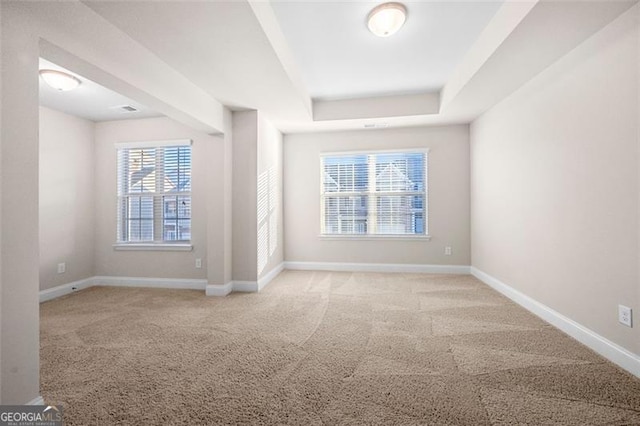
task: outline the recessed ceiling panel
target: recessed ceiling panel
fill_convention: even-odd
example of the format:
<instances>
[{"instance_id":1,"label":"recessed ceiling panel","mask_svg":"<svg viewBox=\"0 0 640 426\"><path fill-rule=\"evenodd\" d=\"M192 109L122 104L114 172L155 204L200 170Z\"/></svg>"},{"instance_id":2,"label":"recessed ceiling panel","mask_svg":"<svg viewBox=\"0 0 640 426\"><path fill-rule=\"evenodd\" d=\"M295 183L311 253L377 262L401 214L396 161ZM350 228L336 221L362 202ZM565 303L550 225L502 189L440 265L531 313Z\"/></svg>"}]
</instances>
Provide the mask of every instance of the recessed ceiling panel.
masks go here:
<instances>
[{"instance_id":1,"label":"recessed ceiling panel","mask_svg":"<svg viewBox=\"0 0 640 426\"><path fill-rule=\"evenodd\" d=\"M315 99L339 99L427 92L440 90L444 85L466 53L501 5L503 1L447 2L404 2L408 12L405 25L396 34L385 38L377 37L367 29L366 19L368 12L381 2L350 1L346 2L329 1L321 2L272 0L273 9L298 64L310 94Z\"/></svg>"}]
</instances>

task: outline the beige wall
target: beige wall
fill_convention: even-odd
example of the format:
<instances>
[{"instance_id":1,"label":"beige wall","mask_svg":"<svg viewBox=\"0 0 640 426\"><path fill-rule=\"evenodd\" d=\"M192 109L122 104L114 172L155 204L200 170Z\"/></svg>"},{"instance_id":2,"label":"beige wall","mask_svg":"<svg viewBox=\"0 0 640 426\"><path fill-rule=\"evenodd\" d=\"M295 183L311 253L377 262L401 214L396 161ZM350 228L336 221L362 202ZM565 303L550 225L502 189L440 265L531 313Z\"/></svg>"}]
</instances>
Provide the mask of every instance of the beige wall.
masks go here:
<instances>
[{"instance_id":1,"label":"beige wall","mask_svg":"<svg viewBox=\"0 0 640 426\"><path fill-rule=\"evenodd\" d=\"M50 109L41 107L39 129L40 133L39 144L39 174L40 290L46 289L93 276L94 260L94 129L93 122ZM66 273L57 274L57 265L63 261L66 265Z\"/></svg>"},{"instance_id":2,"label":"beige wall","mask_svg":"<svg viewBox=\"0 0 640 426\"><path fill-rule=\"evenodd\" d=\"M232 226L233 232L232 261L233 281L257 281L257 227L256 220L257 198L257 144L258 132L257 111L233 112L233 137L232 204L234 216Z\"/></svg>"},{"instance_id":3,"label":"beige wall","mask_svg":"<svg viewBox=\"0 0 640 426\"><path fill-rule=\"evenodd\" d=\"M38 253L39 249L38 215L38 39L34 34L34 28L26 25L14 9L15 3L0 2L2 9L2 21L0 27L2 42L2 81L0 147L2 153L0 169L1 179L0 197L2 238L0 242L0 252L2 256L2 266L0 279L2 291L1 299L0 340L1 353L0 377L2 381L0 404L24 404L39 395L39 303L38 299L39 281Z\"/></svg>"},{"instance_id":4,"label":"beige wall","mask_svg":"<svg viewBox=\"0 0 640 426\"><path fill-rule=\"evenodd\" d=\"M284 195L285 257L287 261L443 265L470 265L469 218L469 130L467 125L437 127L393 129L328 133L286 135L284 139ZM320 153L325 152L402 149L406 148L429 148L428 178L429 182L429 231L432 241L416 240L388 240L376 239L364 241L355 240L339 241L320 238ZM444 256L444 246L452 246L453 256Z\"/></svg>"},{"instance_id":5,"label":"beige wall","mask_svg":"<svg viewBox=\"0 0 640 426\"><path fill-rule=\"evenodd\" d=\"M207 215L207 265L216 265L207 269L208 284L220 285L229 283L232 279L232 168L232 151L233 147L232 124L232 112L225 107L224 118L225 134L215 136L215 143L207 144L206 189ZM223 154L219 153L223 149Z\"/></svg>"},{"instance_id":6,"label":"beige wall","mask_svg":"<svg viewBox=\"0 0 640 426\"><path fill-rule=\"evenodd\" d=\"M254 282L277 266L283 261L282 184L282 134L257 111L233 112L233 252L232 256L233 270L233 280Z\"/></svg>"},{"instance_id":7,"label":"beige wall","mask_svg":"<svg viewBox=\"0 0 640 426\"><path fill-rule=\"evenodd\" d=\"M95 274L99 276L151 277L174 278L207 279L207 268L212 268L223 271L225 259L221 256L207 258L207 225L224 227L224 220L207 208L207 191L212 192L218 199L222 199L222 184L208 188L208 184L223 182L224 138L210 136L191 129L168 118L150 118L152 119L126 120L97 123L95 127L95 190L97 195L95 202ZM116 239L116 154L115 143L129 141L168 140L166 139L192 139L192 240L193 250L188 252L174 251L117 251L112 247ZM202 269L195 269L195 258L202 258ZM211 259L215 261L213 265L206 264ZM217 230L219 235L223 235L223 231Z\"/></svg>"},{"instance_id":8,"label":"beige wall","mask_svg":"<svg viewBox=\"0 0 640 426\"><path fill-rule=\"evenodd\" d=\"M639 190L638 169L638 11L637 6L559 61L471 125L472 188L471 193L473 266L635 353L640 353L640 327L629 328L617 323L617 304L625 304L640 313L638 263Z\"/></svg>"},{"instance_id":9,"label":"beige wall","mask_svg":"<svg viewBox=\"0 0 640 426\"><path fill-rule=\"evenodd\" d=\"M47 108L41 108L40 177L40 288L44 289L96 275L174 278L205 278L211 283L221 284L231 280L230 258L231 220L230 206L220 201L223 196L231 196L230 166L231 133L212 137L192 130L168 118L118 121L97 124ZM194 187L193 238L194 248L193 252L114 251L112 247L115 241L115 204L111 196L115 197L115 141L172 139L193 138L194 159L193 169ZM67 271L63 274L56 273L59 262L66 262ZM195 269L195 258L202 258L202 269ZM97 149L94 156L94 136ZM99 194L107 192L107 196L93 196Z\"/></svg>"},{"instance_id":10,"label":"beige wall","mask_svg":"<svg viewBox=\"0 0 640 426\"><path fill-rule=\"evenodd\" d=\"M271 271L284 261L283 228L282 170L283 166L283 138L281 132L259 114L258 125L257 165L258 181L257 194L258 212L257 216L258 236L258 279Z\"/></svg>"}]
</instances>

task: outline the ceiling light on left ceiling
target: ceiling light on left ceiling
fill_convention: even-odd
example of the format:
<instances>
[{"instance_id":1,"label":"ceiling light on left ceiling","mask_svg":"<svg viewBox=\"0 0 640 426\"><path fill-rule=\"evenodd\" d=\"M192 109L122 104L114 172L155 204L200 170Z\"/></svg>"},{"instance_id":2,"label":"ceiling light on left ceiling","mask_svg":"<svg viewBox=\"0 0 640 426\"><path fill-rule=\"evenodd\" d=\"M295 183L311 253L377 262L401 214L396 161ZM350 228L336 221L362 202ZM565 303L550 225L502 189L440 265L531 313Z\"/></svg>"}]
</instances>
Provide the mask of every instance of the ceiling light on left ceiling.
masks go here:
<instances>
[{"instance_id":1,"label":"ceiling light on left ceiling","mask_svg":"<svg viewBox=\"0 0 640 426\"><path fill-rule=\"evenodd\" d=\"M369 13L367 20L369 30L374 34L380 37L387 37L398 31L403 25L405 23L407 11L405 6L400 3L391 2L378 5Z\"/></svg>"},{"instance_id":2,"label":"ceiling light on left ceiling","mask_svg":"<svg viewBox=\"0 0 640 426\"><path fill-rule=\"evenodd\" d=\"M59 91L69 91L74 89L78 87L81 83L79 79L74 76L61 71L47 69L39 70L40 77L51 87Z\"/></svg>"}]
</instances>

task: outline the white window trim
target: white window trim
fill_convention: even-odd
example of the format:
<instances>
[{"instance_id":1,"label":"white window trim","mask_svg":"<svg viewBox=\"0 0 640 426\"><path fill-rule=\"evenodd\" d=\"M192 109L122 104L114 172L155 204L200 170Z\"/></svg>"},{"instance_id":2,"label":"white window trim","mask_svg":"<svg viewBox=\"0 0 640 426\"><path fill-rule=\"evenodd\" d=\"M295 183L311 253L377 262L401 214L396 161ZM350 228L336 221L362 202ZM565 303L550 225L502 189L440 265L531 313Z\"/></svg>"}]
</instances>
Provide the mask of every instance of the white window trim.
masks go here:
<instances>
[{"instance_id":1,"label":"white window trim","mask_svg":"<svg viewBox=\"0 0 640 426\"><path fill-rule=\"evenodd\" d=\"M174 139L172 140L143 141L116 142L114 145L116 149L125 149L148 148L168 147L185 146L192 146L192 139Z\"/></svg>"},{"instance_id":2,"label":"white window trim","mask_svg":"<svg viewBox=\"0 0 640 426\"><path fill-rule=\"evenodd\" d=\"M123 251L193 251L193 245L189 244L185 244L157 243L126 243L125 242L121 243L113 244L114 250Z\"/></svg>"},{"instance_id":3,"label":"white window trim","mask_svg":"<svg viewBox=\"0 0 640 426\"><path fill-rule=\"evenodd\" d=\"M130 242L120 241L113 244L113 249L120 251L190 251L194 248L190 240L186 240L173 243L164 241L160 242ZM167 139L169 140L139 141L117 142L113 144L116 152L120 149L160 148L169 147L188 146L192 146L192 139ZM188 193L182 193L181 195L192 197L190 190ZM136 196L139 194L128 194L125 196Z\"/></svg>"},{"instance_id":4,"label":"white window trim","mask_svg":"<svg viewBox=\"0 0 640 426\"><path fill-rule=\"evenodd\" d=\"M355 155L370 155L400 153L424 153L426 157L424 175L425 191L421 192L424 196L424 212L427 219L426 231L429 232L429 180L428 175L429 167L428 165L430 148L421 147L419 148L413 148L378 150L335 151L329 152L321 152L319 157L320 169L320 214L321 220L318 238L325 241L334 240L385 240L389 241L396 240L406 241L410 240L423 241L430 241L431 237L429 233L421 234L333 234L323 233L324 205L323 201L325 196L323 182L324 177L323 162L323 157ZM394 192L393 195L402 195ZM343 193L348 195L351 193Z\"/></svg>"},{"instance_id":5,"label":"white window trim","mask_svg":"<svg viewBox=\"0 0 640 426\"><path fill-rule=\"evenodd\" d=\"M318 238L325 241L336 240L360 240L364 241L369 240L380 240L391 241L395 240L410 241L431 241L431 235L421 234L346 234L319 234Z\"/></svg>"},{"instance_id":6,"label":"white window trim","mask_svg":"<svg viewBox=\"0 0 640 426\"><path fill-rule=\"evenodd\" d=\"M352 155L382 154L405 153L423 153L427 154L430 152L430 148L421 147L417 148L388 149L359 150L339 151L335 151L321 152L320 157L327 156Z\"/></svg>"}]
</instances>

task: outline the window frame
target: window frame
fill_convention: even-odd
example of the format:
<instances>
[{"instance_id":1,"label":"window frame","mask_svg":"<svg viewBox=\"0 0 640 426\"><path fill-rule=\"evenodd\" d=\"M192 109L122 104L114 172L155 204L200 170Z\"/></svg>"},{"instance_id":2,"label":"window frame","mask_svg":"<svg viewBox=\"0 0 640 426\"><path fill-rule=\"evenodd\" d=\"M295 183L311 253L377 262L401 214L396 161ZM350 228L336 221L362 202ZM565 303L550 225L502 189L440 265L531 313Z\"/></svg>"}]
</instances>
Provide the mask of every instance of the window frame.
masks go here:
<instances>
[{"instance_id":1,"label":"window frame","mask_svg":"<svg viewBox=\"0 0 640 426\"><path fill-rule=\"evenodd\" d=\"M422 147L418 148L363 150L338 151L326 152L320 152L319 156L320 194L320 230L318 237L323 240L371 240L375 239L391 241L393 240L410 241L429 241L431 238L429 231L429 181L428 170L429 156L430 148ZM327 195L324 190L324 158L334 156L354 156L358 155L363 156L381 155L388 154L401 154L403 153L424 154L424 191L420 192L407 192L406 194L423 195L424 232L419 234L352 234L330 233L325 232L326 221L325 214L325 199ZM390 194L389 192L384 192L370 191L369 187L366 192L348 192L346 196L353 195L372 196ZM402 192L398 193L395 192L391 195L402 195ZM342 193L334 193L337 195Z\"/></svg>"},{"instance_id":2,"label":"window frame","mask_svg":"<svg viewBox=\"0 0 640 426\"><path fill-rule=\"evenodd\" d=\"M128 251L135 250L158 251L191 251L193 248L192 241L193 219L193 188L187 192L177 192L174 194L155 192L146 195L153 197L154 209L154 217L152 218L154 230L154 237L156 234L156 228L164 228L164 205L156 206L158 198L162 204L165 196L184 196L189 197L191 206L190 229L191 236L189 240L164 240L164 231L160 234L163 239L155 239L152 241L120 241L118 233L118 222L122 220L119 209L120 199L132 195L119 195L118 181L121 177L119 174L119 161L118 154L120 149L162 149L180 147L190 147L191 153L190 175L193 176L193 144L191 139L172 139L170 140L136 141L126 142L119 142L114 144L116 155L116 213L115 217L116 223L116 241L113 245L114 250L124 250ZM162 217L156 219L155 214L157 210L161 211ZM156 164L160 161L156 155L155 160Z\"/></svg>"}]
</instances>

